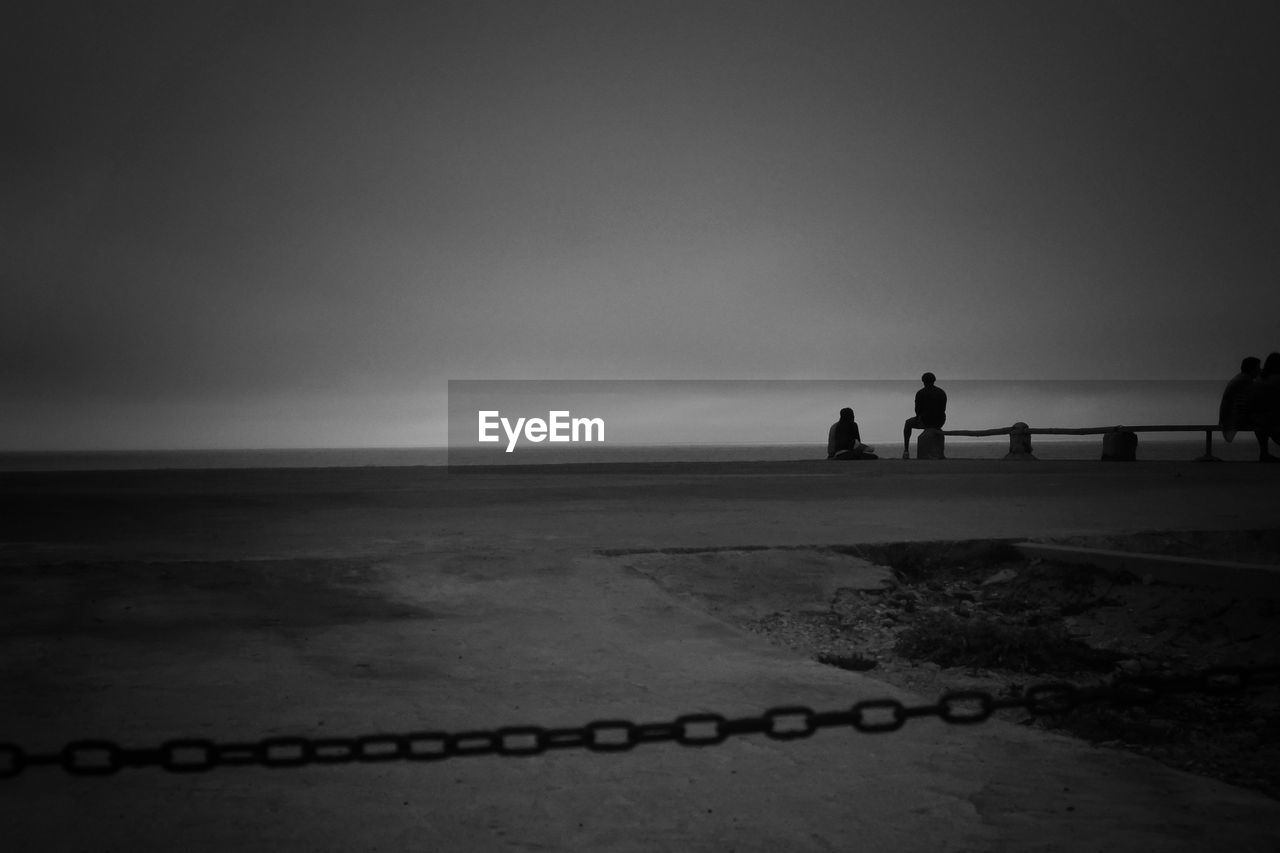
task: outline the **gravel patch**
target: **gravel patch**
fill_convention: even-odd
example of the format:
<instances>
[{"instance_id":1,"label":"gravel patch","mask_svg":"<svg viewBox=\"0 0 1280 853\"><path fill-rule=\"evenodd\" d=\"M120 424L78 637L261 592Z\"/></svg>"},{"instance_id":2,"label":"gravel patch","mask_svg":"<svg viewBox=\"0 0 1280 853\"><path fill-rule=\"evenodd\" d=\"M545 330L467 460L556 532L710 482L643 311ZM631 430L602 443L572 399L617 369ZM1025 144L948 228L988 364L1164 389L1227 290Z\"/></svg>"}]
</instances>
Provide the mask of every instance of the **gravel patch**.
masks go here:
<instances>
[{"instance_id":1,"label":"gravel patch","mask_svg":"<svg viewBox=\"0 0 1280 853\"><path fill-rule=\"evenodd\" d=\"M720 618L823 663L862 673L930 699L952 690L978 689L1000 696L1017 696L1035 684L1059 680L1087 686L1135 675L1182 675L1219 665L1258 665L1280 663L1280 601L1195 585L1164 584L1123 572L1023 558L1006 541L861 546L817 549L830 564L839 555L886 570L881 583L822 589L824 600L798 601L794 591L774 609L762 608L758 583L753 608L726 606L724 595L705 592L687 563L679 571L645 572L660 583L679 575L681 597L698 602ZM1063 715L1035 717L1016 709L997 713L1001 720L1070 734L1099 746L1142 754L1166 765L1253 789L1280 800L1280 688L1270 687L1220 695L1171 694L1143 706L1088 705ZM1142 534L1132 539L1075 539L1072 544L1224 559L1280 563L1280 531L1213 534ZM779 549L771 557L780 579L798 551ZM726 550L716 554L717 574L733 573L734 553ZM760 552L749 557L754 579L765 576Z\"/></svg>"}]
</instances>

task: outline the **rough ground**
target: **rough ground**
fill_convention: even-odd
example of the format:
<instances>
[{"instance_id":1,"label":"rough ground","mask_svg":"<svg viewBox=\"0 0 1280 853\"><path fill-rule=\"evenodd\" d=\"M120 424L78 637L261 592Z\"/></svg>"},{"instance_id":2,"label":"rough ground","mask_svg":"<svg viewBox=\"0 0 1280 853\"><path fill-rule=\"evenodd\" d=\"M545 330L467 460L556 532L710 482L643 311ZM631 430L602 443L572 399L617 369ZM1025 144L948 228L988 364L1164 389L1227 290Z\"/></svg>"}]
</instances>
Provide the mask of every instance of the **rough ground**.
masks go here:
<instances>
[{"instance_id":1,"label":"rough ground","mask_svg":"<svg viewBox=\"0 0 1280 853\"><path fill-rule=\"evenodd\" d=\"M846 555L884 567L876 582L822 589L821 596L791 593L769 613L720 606L714 595L691 595L719 617L824 663L860 672L928 698L956 689L981 689L996 695L1017 695L1031 685L1053 681L1095 685L1131 674L1168 675L1195 672L1210 666L1263 664L1280 662L1280 601L1214 590L1208 577L1204 586L1163 584L1131 574L1023 558L1006 543L976 542L857 547ZM1175 767L1280 797L1280 687L1220 695L1177 694L1138 706L1090 705L1063 716L1032 718L1024 710L1000 712L1005 720L1062 731L1104 747L1132 751ZM1280 565L1280 531L1143 535L1062 540L1066 544ZM835 556L793 551L722 554L716 559L735 561L746 584L768 564L784 563L802 574L809 563L829 561ZM674 576L640 568L660 583L672 588Z\"/></svg>"},{"instance_id":2,"label":"rough ground","mask_svg":"<svg viewBox=\"0 0 1280 853\"><path fill-rule=\"evenodd\" d=\"M1139 530L1250 530L1275 527L1276 466L1153 462L1101 463L889 460L870 467L803 462L602 469L591 473L456 474L430 469L221 470L12 475L0 479L0 564L8 581L0 598L0 666L9 690L0 706L0 739L43 753L85 736L145 748L182 736L242 744L269 737L333 738L383 732L486 730L508 725L573 726L604 719L659 721L702 711L738 716L788 704L826 710L873 698L924 699L885 682L890 676L824 666L727 623L783 612L829 614L838 589L877 589L910 565L910 548L874 562L814 545L951 541L1107 536ZM242 767L183 775L135 767L97 780L35 767L0 786L2 849L301 853L408 850L950 851L954 853L1273 852L1280 849L1280 800L1051 732L1001 722L961 728L921 719L886 737L831 731L792 741L737 736L712 749L653 743L622 754L563 749L528 758L471 757L441 762L382 762L283 769ZM690 588L688 598L625 568L632 560L601 555L628 550L664 581ZM969 566L969 553L949 547L948 561Z\"/></svg>"}]
</instances>

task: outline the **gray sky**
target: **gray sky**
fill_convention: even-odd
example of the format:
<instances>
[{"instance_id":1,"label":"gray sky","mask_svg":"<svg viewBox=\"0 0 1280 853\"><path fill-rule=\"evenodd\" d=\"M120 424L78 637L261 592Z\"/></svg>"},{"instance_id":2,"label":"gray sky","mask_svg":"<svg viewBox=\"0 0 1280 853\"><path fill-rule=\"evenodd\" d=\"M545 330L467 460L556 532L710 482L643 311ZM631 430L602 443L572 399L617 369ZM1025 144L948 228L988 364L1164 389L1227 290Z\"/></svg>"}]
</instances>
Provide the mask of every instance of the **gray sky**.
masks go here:
<instances>
[{"instance_id":1,"label":"gray sky","mask_svg":"<svg viewBox=\"0 0 1280 853\"><path fill-rule=\"evenodd\" d=\"M1280 349L1280 102L1280 4L1266 3L1088 2L530 2L10 3L1 35L6 132L0 136L0 340L1 448L431 444L443 441L446 380L506 378L913 379L926 369L945 379L1228 379L1242 356Z\"/></svg>"}]
</instances>

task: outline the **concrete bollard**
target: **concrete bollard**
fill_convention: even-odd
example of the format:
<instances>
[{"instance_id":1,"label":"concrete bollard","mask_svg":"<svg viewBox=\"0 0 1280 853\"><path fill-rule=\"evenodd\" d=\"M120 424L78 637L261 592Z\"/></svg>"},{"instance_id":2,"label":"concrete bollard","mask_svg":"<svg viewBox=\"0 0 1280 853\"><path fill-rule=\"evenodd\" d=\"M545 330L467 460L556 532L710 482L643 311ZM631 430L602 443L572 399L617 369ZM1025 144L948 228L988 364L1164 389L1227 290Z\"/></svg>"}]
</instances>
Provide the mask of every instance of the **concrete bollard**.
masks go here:
<instances>
[{"instance_id":1,"label":"concrete bollard","mask_svg":"<svg viewBox=\"0 0 1280 853\"><path fill-rule=\"evenodd\" d=\"M1103 434L1102 461L1135 461L1136 457L1137 439L1136 433L1126 430L1122 427L1116 427L1114 431Z\"/></svg>"},{"instance_id":2,"label":"concrete bollard","mask_svg":"<svg viewBox=\"0 0 1280 853\"><path fill-rule=\"evenodd\" d=\"M1009 450L1004 459L1029 460L1037 460L1032 452L1031 437L1028 425L1022 422L1018 422L1011 426Z\"/></svg>"},{"instance_id":3,"label":"concrete bollard","mask_svg":"<svg viewBox=\"0 0 1280 853\"><path fill-rule=\"evenodd\" d=\"M917 439L917 446L916 459L945 459L945 437L942 431L938 429L927 428L922 430Z\"/></svg>"}]
</instances>

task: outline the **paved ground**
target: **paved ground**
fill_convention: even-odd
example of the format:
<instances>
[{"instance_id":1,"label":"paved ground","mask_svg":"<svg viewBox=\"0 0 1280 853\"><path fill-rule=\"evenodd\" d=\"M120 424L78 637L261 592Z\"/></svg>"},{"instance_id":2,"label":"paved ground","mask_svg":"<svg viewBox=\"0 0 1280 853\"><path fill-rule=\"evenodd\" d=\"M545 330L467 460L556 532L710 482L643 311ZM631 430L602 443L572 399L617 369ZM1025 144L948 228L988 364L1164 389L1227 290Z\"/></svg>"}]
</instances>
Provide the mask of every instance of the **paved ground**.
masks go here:
<instances>
[{"instance_id":1,"label":"paved ground","mask_svg":"<svg viewBox=\"0 0 1280 853\"><path fill-rule=\"evenodd\" d=\"M576 725L599 718L666 720L691 711L746 715L783 703L833 710L870 697L906 696L873 679L800 659L695 610L600 550L1083 535L1145 530L1272 528L1279 475L1273 468L1246 464L885 461L871 465L785 463L669 469L644 467L589 474L449 474L424 468L5 476L0 482L0 661L7 689L0 711L0 739L47 751L77 737L105 737L138 747L181 735L250 741L269 735L331 736L382 731L461 730L519 724ZM674 849L689 850L1273 850L1280 846L1280 803L1130 756L999 723L966 728L918 721L879 737L832 731L795 743L750 736L701 750L656 744L613 756L572 751L525 759L478 757L431 763L216 771L192 776L134 769L106 779L77 779L43 767L0 783L0 814L10 850L131 850ZM769 574L752 565L755 597Z\"/></svg>"}]
</instances>

